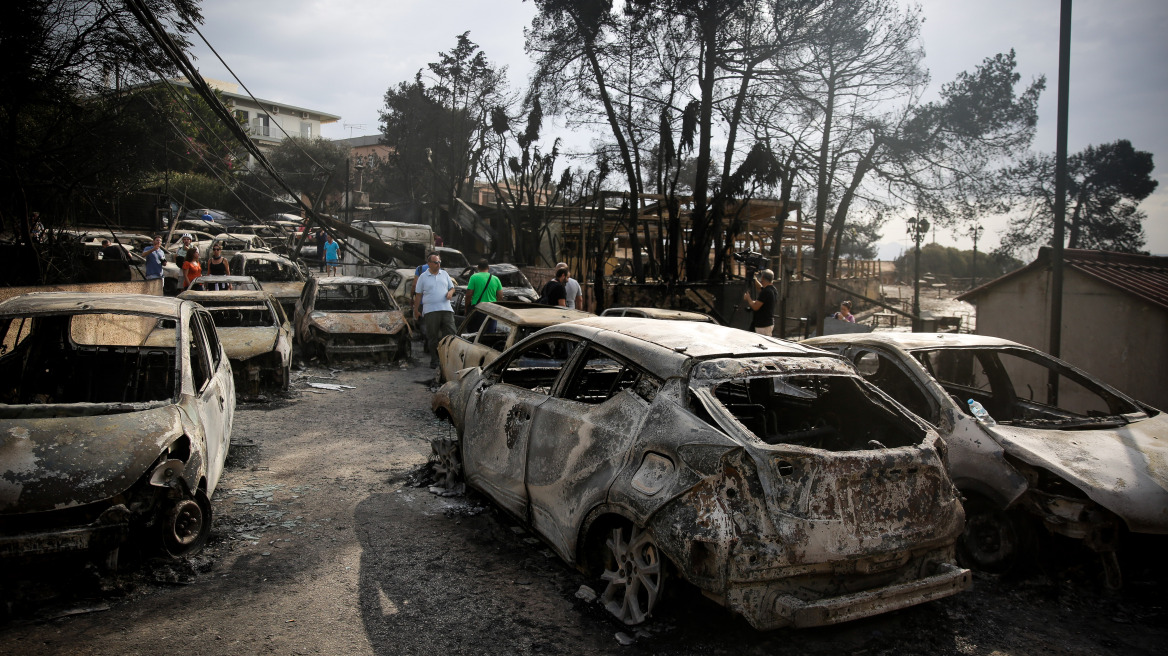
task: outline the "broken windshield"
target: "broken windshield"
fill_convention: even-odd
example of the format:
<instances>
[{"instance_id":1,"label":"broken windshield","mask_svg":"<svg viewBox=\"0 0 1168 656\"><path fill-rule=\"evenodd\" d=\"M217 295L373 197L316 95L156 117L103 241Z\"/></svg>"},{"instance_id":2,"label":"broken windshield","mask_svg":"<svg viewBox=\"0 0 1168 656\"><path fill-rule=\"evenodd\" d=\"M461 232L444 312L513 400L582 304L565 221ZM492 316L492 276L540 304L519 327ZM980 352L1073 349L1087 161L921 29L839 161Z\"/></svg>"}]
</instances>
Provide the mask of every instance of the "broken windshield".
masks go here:
<instances>
[{"instance_id":1,"label":"broken windshield","mask_svg":"<svg viewBox=\"0 0 1168 656\"><path fill-rule=\"evenodd\" d=\"M343 312L384 312L396 310L396 305L390 297L382 285L354 283L355 284L323 284L318 288L314 309L320 311Z\"/></svg>"},{"instance_id":2,"label":"broken windshield","mask_svg":"<svg viewBox=\"0 0 1168 656\"><path fill-rule=\"evenodd\" d=\"M744 427L766 444L791 444L833 451L843 451L898 447L918 444L924 439L924 431L901 412L869 388L857 376L837 375L763 376L733 379L715 384L711 390L718 403Z\"/></svg>"},{"instance_id":3,"label":"broken windshield","mask_svg":"<svg viewBox=\"0 0 1168 656\"><path fill-rule=\"evenodd\" d=\"M278 323L271 308L265 304L258 304L253 301L239 302L226 302L210 305L205 301L201 304L209 311L217 329L228 328L273 327Z\"/></svg>"},{"instance_id":4,"label":"broken windshield","mask_svg":"<svg viewBox=\"0 0 1168 656\"><path fill-rule=\"evenodd\" d=\"M939 383L967 409L969 399L979 402L998 423L1034 427L1092 427L1126 421L1123 416L1143 412L1140 408L1105 385L1069 368L1038 352L1018 348L1000 347L996 348L951 348L914 351L913 355Z\"/></svg>"}]
</instances>

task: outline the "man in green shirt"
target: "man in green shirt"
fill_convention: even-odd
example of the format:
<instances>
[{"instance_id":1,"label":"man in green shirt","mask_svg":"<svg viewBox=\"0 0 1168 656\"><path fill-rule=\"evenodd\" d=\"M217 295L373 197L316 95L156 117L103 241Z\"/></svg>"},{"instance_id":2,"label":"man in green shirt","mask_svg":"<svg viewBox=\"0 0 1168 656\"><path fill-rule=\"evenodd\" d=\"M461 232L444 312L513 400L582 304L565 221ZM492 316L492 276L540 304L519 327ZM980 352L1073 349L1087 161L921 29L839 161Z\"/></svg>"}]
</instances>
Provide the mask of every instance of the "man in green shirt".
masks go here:
<instances>
[{"instance_id":1,"label":"man in green shirt","mask_svg":"<svg viewBox=\"0 0 1168 656\"><path fill-rule=\"evenodd\" d=\"M484 258L479 261L476 273L471 276L467 284L467 289L465 294L466 314L470 316L474 306L484 302L496 302L498 293L502 287L501 279L489 272L489 261ZM476 330L481 320L467 327Z\"/></svg>"}]
</instances>

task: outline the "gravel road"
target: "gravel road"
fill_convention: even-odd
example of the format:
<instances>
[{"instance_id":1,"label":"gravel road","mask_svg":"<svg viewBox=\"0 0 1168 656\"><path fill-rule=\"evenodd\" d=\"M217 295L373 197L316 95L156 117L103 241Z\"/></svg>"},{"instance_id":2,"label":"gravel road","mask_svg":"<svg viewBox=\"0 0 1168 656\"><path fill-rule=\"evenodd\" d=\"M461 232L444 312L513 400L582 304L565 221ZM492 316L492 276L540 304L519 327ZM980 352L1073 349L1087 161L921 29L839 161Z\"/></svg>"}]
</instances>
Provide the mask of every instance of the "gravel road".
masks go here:
<instances>
[{"instance_id":1,"label":"gravel road","mask_svg":"<svg viewBox=\"0 0 1168 656\"><path fill-rule=\"evenodd\" d=\"M479 496L440 497L417 485L430 451L429 440L451 430L429 414L431 369L415 365L301 371L288 398L238 407L229 466L213 499L215 521L211 542L201 555L180 563L137 562L108 577L75 567L8 575L7 616L0 620L0 654L380 654L589 654L598 653L725 654L1162 654L1168 652L1168 617L1160 583L1130 572L1128 587L1119 596L1101 594L1088 563L1012 582L977 574L973 591L942 601L836 627L759 633L686 587L675 584L667 606L642 628L631 629L610 620L597 603L577 597L582 585L599 586L563 564L542 543ZM340 391L308 389L308 380L353 386Z\"/></svg>"}]
</instances>

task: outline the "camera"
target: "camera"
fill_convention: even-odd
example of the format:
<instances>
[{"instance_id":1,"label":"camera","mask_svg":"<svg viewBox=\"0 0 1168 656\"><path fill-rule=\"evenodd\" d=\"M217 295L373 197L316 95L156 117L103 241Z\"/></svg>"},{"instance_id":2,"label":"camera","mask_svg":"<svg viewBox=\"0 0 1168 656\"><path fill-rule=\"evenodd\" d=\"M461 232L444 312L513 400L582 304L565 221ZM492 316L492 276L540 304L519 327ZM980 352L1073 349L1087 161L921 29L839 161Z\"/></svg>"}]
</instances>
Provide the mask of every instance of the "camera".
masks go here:
<instances>
[{"instance_id":1,"label":"camera","mask_svg":"<svg viewBox=\"0 0 1168 656\"><path fill-rule=\"evenodd\" d=\"M742 264L746 267L748 276L752 276L759 270L768 268L770 262L768 258L760 253L752 251L735 252L733 255L734 260Z\"/></svg>"}]
</instances>

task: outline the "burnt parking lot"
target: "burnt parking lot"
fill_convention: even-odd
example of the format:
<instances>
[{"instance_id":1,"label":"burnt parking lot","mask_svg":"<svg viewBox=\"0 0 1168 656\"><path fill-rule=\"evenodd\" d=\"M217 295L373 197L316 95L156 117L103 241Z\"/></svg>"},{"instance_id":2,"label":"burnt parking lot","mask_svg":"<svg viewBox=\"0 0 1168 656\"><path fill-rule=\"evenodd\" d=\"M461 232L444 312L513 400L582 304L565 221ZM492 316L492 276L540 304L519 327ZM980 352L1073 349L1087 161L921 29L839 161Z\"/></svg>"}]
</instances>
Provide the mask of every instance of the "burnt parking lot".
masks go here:
<instances>
[{"instance_id":1,"label":"burnt parking lot","mask_svg":"<svg viewBox=\"0 0 1168 656\"><path fill-rule=\"evenodd\" d=\"M431 440L451 430L429 413L433 370L414 364L391 364L377 367L294 371L289 397L238 406L228 467L212 500L215 518L209 545L200 555L178 562L130 562L115 575L102 575L77 565L5 573L6 614L0 625L0 654L127 654L176 649L189 654L279 653L283 654L586 653L604 652L688 654L763 653L1159 654L1168 650L1168 621L1160 577L1134 566L1121 593L1104 594L1096 564L1057 541L1048 546L1043 568L1010 580L977 573L972 590L951 598L836 627L759 632L682 584L667 590L668 602L645 626L627 627L611 619L583 586L599 591L599 584L563 564L543 543L475 493L448 498L431 494L424 481ZM336 389L309 387L310 382L344 386Z\"/></svg>"}]
</instances>

